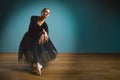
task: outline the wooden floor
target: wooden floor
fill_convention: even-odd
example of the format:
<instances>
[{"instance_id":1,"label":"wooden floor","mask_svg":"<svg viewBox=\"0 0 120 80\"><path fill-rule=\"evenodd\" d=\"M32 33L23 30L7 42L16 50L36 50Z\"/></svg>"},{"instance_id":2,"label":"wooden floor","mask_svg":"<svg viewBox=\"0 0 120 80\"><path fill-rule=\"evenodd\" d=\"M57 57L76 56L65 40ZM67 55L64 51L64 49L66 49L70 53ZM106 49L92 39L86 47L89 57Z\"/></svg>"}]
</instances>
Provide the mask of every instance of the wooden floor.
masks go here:
<instances>
[{"instance_id":1,"label":"wooden floor","mask_svg":"<svg viewBox=\"0 0 120 80\"><path fill-rule=\"evenodd\" d=\"M47 67L42 69L42 75L40 76L38 76L34 74L30 73L30 68L28 64L19 64L17 60L17 54L13 53L14 54L0 54L0 80L120 80L120 54L85 54L72 54L68 53L64 54L58 54L57 58L53 61L49 63Z\"/></svg>"}]
</instances>

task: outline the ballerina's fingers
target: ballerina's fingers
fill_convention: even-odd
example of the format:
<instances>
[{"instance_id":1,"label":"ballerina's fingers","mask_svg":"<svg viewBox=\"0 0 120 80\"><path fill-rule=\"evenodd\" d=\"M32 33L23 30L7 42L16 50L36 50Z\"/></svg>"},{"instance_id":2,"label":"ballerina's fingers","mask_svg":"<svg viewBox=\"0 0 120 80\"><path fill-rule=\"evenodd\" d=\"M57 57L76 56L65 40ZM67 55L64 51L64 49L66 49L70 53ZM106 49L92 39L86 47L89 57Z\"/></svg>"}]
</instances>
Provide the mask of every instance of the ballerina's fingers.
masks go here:
<instances>
[{"instance_id":1,"label":"ballerina's fingers","mask_svg":"<svg viewBox=\"0 0 120 80\"><path fill-rule=\"evenodd\" d=\"M47 33L44 34L45 42L48 42L48 37Z\"/></svg>"},{"instance_id":2,"label":"ballerina's fingers","mask_svg":"<svg viewBox=\"0 0 120 80\"><path fill-rule=\"evenodd\" d=\"M46 36L45 38L45 42L47 42L48 41L48 37Z\"/></svg>"},{"instance_id":3,"label":"ballerina's fingers","mask_svg":"<svg viewBox=\"0 0 120 80\"><path fill-rule=\"evenodd\" d=\"M39 39L39 44L43 44L44 42L44 36L43 33Z\"/></svg>"}]
</instances>

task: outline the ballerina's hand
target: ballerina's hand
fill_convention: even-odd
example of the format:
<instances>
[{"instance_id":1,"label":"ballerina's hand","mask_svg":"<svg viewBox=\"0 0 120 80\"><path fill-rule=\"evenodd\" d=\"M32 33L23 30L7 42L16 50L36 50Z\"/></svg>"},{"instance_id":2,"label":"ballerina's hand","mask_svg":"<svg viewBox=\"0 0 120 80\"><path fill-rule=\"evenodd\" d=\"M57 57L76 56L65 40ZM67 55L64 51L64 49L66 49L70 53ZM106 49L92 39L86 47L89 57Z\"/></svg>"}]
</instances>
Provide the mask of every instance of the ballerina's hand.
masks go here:
<instances>
[{"instance_id":1,"label":"ballerina's hand","mask_svg":"<svg viewBox=\"0 0 120 80\"><path fill-rule=\"evenodd\" d=\"M44 41L47 42L48 42L48 35L46 31L44 30L46 29L43 29L44 37Z\"/></svg>"},{"instance_id":2,"label":"ballerina's hand","mask_svg":"<svg viewBox=\"0 0 120 80\"><path fill-rule=\"evenodd\" d=\"M44 34L42 34L39 39L39 44L43 44L44 42Z\"/></svg>"},{"instance_id":3,"label":"ballerina's hand","mask_svg":"<svg viewBox=\"0 0 120 80\"><path fill-rule=\"evenodd\" d=\"M45 42L48 42L48 36L46 31L44 34L44 38Z\"/></svg>"}]
</instances>

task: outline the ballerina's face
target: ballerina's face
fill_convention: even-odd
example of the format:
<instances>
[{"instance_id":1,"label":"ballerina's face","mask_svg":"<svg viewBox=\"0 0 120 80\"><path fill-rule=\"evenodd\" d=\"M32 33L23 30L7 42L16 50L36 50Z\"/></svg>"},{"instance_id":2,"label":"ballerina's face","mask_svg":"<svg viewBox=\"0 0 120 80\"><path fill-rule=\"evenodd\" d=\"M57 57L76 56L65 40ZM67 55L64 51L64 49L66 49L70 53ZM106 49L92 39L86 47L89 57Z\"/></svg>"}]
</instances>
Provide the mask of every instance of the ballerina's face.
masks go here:
<instances>
[{"instance_id":1,"label":"ballerina's face","mask_svg":"<svg viewBox=\"0 0 120 80\"><path fill-rule=\"evenodd\" d=\"M46 10L42 12L42 16L46 18L50 15L50 11L51 10L47 9Z\"/></svg>"}]
</instances>

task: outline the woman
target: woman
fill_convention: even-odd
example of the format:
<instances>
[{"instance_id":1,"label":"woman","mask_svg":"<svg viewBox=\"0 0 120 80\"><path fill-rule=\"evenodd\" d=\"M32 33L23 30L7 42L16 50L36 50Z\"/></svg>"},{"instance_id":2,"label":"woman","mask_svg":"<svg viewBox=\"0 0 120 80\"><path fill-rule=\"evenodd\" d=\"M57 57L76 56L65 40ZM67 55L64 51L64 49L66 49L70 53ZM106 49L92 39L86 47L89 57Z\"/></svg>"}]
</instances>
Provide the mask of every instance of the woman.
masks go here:
<instances>
[{"instance_id":1,"label":"woman","mask_svg":"<svg viewBox=\"0 0 120 80\"><path fill-rule=\"evenodd\" d=\"M31 70L36 69L35 72L39 75L41 75L41 69L46 66L47 62L51 61L51 60L55 59L56 55L57 55L57 51L53 44L52 43L48 35L49 34L48 29L47 23L45 21L48 17L50 14L50 10L48 8L44 8L41 12L41 16L32 16L31 19L29 26L29 29L28 30L23 37L23 39L22 39L19 47L18 56L18 61L20 62L24 62L31 63L31 68L33 69Z\"/></svg>"}]
</instances>

